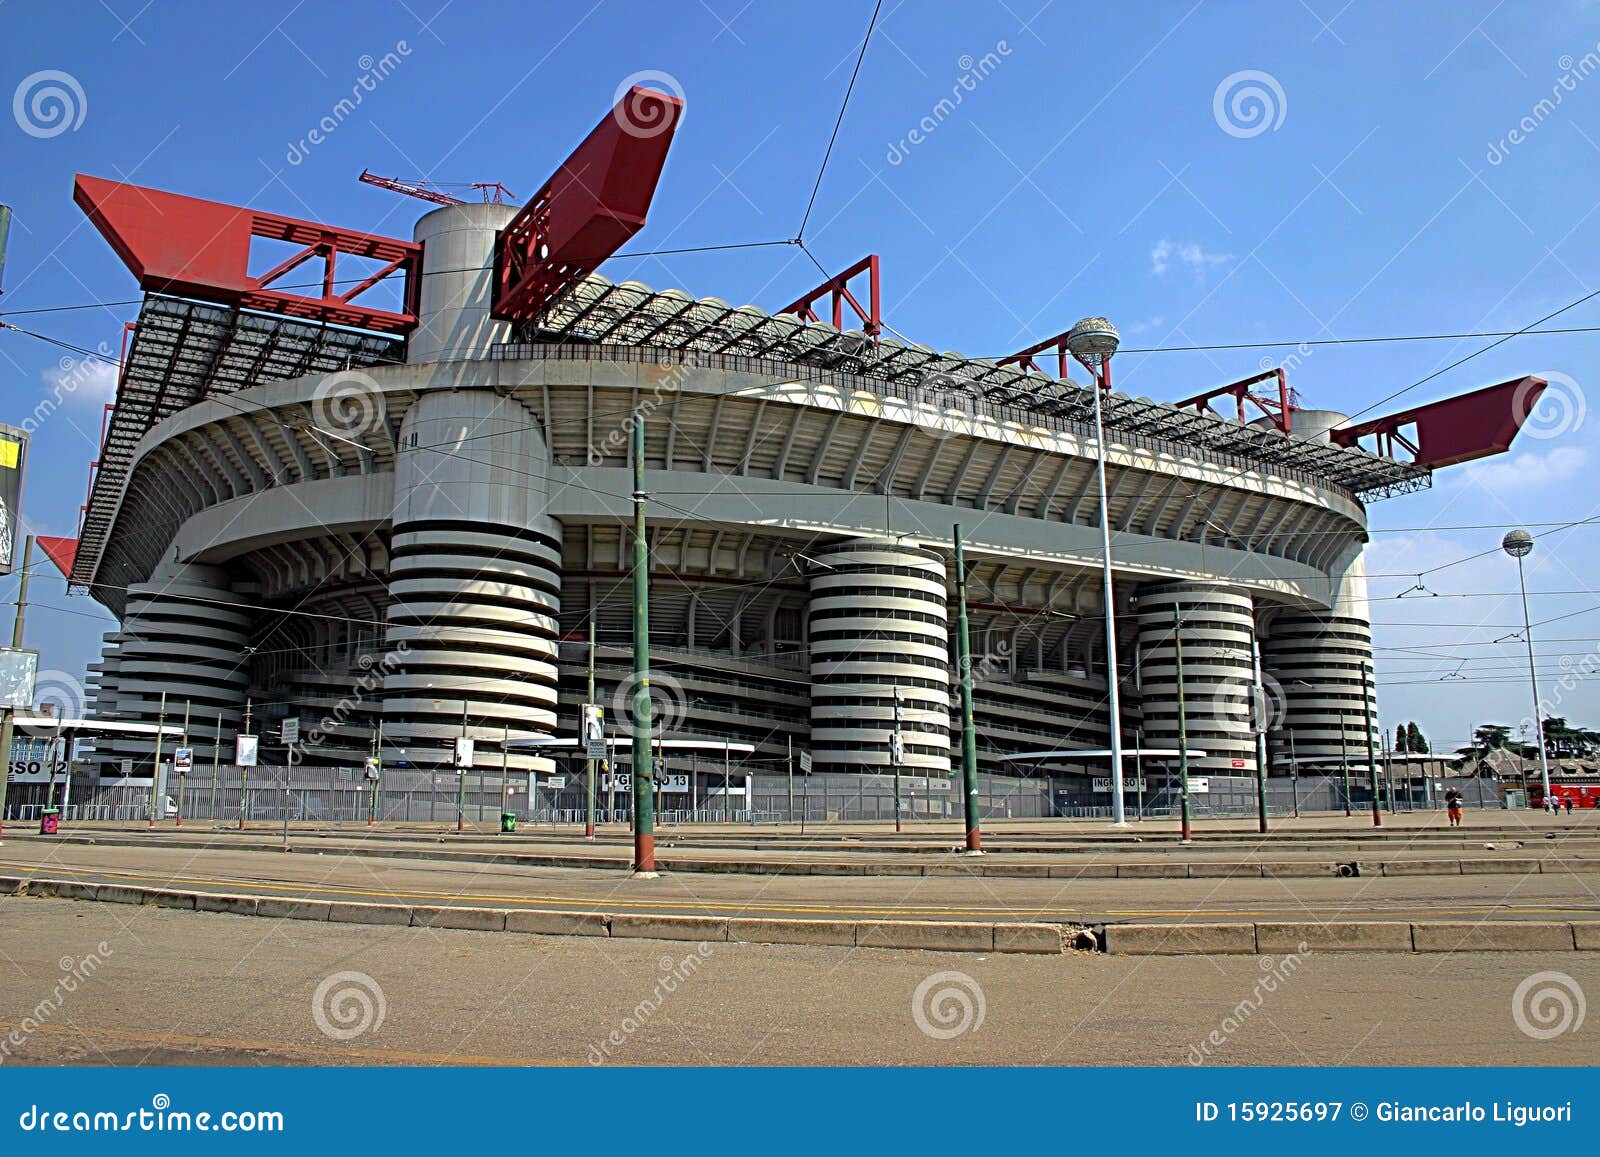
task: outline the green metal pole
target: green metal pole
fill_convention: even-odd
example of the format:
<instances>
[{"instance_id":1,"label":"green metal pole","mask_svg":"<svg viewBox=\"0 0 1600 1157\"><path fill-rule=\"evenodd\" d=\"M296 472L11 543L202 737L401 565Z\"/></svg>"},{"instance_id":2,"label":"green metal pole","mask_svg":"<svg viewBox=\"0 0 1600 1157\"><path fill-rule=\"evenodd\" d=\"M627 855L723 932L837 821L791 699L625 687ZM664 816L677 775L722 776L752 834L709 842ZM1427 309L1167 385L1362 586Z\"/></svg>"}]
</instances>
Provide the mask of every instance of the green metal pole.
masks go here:
<instances>
[{"instance_id":1,"label":"green metal pole","mask_svg":"<svg viewBox=\"0 0 1600 1157\"><path fill-rule=\"evenodd\" d=\"M1252 654L1255 681L1252 710L1252 717L1256 738L1258 808L1258 831L1263 835L1268 831L1267 760L1266 728L1268 709L1258 643L1252 638Z\"/></svg>"},{"instance_id":2,"label":"green metal pole","mask_svg":"<svg viewBox=\"0 0 1600 1157\"><path fill-rule=\"evenodd\" d=\"M0 836L2 836L13 747L14 721L14 708L7 706L0 710ZM32 535L25 537L23 563L19 578L18 596L12 635L12 649L21 649L23 642L26 605L34 539ZM9 210L6 210L4 223L9 225ZM0 251L0 264L3 264L3 251ZM5 239L0 234L0 244Z\"/></svg>"},{"instance_id":3,"label":"green metal pole","mask_svg":"<svg viewBox=\"0 0 1600 1157\"><path fill-rule=\"evenodd\" d=\"M793 822L793 765L792 736L786 735L786 756L787 790L786 822Z\"/></svg>"},{"instance_id":4,"label":"green metal pole","mask_svg":"<svg viewBox=\"0 0 1600 1157\"><path fill-rule=\"evenodd\" d=\"M1192 838L1188 750L1184 674L1181 635L1181 608L1174 605L1174 638L1177 693L1179 753L1180 804L1180 829L1182 842L1189 842Z\"/></svg>"},{"instance_id":5,"label":"green metal pole","mask_svg":"<svg viewBox=\"0 0 1600 1157\"><path fill-rule=\"evenodd\" d=\"M1377 757L1374 743L1369 669L1364 662L1362 666L1363 690L1363 702L1367 752L1372 798L1372 818L1374 827L1382 827L1379 775Z\"/></svg>"},{"instance_id":6,"label":"green metal pole","mask_svg":"<svg viewBox=\"0 0 1600 1157\"><path fill-rule=\"evenodd\" d=\"M1342 789L1344 797L1344 809L1347 817L1352 816L1348 759L1348 739L1346 727L1346 713L1342 705L1339 712L1340 737L1341 745L1341 773Z\"/></svg>"},{"instance_id":7,"label":"green metal pole","mask_svg":"<svg viewBox=\"0 0 1600 1157\"><path fill-rule=\"evenodd\" d=\"M632 748L634 812L634 870L638 875L655 876L652 727L649 675L649 549L646 534L645 499L645 421L642 413L635 413L632 432L633 514L633 661L634 683L632 699Z\"/></svg>"},{"instance_id":8,"label":"green metal pole","mask_svg":"<svg viewBox=\"0 0 1600 1157\"><path fill-rule=\"evenodd\" d=\"M972 667L963 539L960 524L953 527L956 572L958 657L960 680L961 738L962 746L962 784L966 833L966 851L971 854L981 853L982 839L978 779Z\"/></svg>"},{"instance_id":9,"label":"green metal pole","mask_svg":"<svg viewBox=\"0 0 1600 1157\"><path fill-rule=\"evenodd\" d=\"M216 818L216 799L218 783L218 766L220 747L222 740L222 732L223 716L219 707L214 738L211 766L211 788L208 809L208 820L214 822Z\"/></svg>"},{"instance_id":10,"label":"green metal pole","mask_svg":"<svg viewBox=\"0 0 1600 1157\"><path fill-rule=\"evenodd\" d=\"M596 837L595 818L596 788L595 781L596 761L586 757L586 806L585 838L592 840ZM596 628L596 608L591 605L590 610L587 668L587 704L596 703L595 674ZM587 735L583 739L587 747Z\"/></svg>"}]
</instances>

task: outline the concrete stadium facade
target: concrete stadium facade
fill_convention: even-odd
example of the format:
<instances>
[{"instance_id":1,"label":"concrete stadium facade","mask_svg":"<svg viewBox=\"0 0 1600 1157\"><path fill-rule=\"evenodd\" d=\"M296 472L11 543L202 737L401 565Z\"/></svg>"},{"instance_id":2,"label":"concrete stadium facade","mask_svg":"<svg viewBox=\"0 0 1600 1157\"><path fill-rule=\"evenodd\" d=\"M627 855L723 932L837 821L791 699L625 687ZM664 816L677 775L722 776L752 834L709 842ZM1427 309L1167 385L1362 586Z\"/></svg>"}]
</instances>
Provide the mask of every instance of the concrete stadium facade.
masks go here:
<instances>
[{"instance_id":1,"label":"concrete stadium facade","mask_svg":"<svg viewBox=\"0 0 1600 1157\"><path fill-rule=\"evenodd\" d=\"M523 333L490 316L493 241L514 210L475 203L433 210L416 225L424 250L419 322L401 363L293 374L205 396L154 423L139 441L87 588L120 619L90 680L97 715L154 722L165 691L168 722L187 709L197 768L205 765L220 731L224 764L247 713L263 735L283 716L302 720L301 760L311 765L359 768L381 724L385 762L448 768L455 736L473 736L480 758L520 771L551 770L551 759L512 741L576 733L592 621L599 697L622 730L630 686L629 421L645 415L655 710L664 735L748 741L769 769L790 752L810 752L818 773L886 772L898 709L908 770L943 775L956 752L952 525L966 537L981 770L1002 777L1042 765L1007 757L1048 748L1102 748L1108 743L1095 441L1085 423L992 404L955 371L890 389L862 369L877 354L865 339L840 358L786 356L810 332L840 338L832 327L785 320L787 345L774 353L716 352L682 339L684 319L714 304L588 278L568 297L562 330ZM1251 774L1258 765L1251 713L1262 685L1276 752L1290 737L1298 759L1364 758L1371 648L1362 557L1367 521L1360 488L1310 468L1127 427L1109 429L1105 445L1125 740L1169 748L1178 740L1174 634L1183 636L1185 713L1198 774ZM627 340L595 339L583 317L624 290L637 296ZM140 325L152 342L165 311L192 327L199 307L152 297ZM1374 456L1327 445L1328 420L1294 436L1358 465ZM781 322L746 306L717 325L772 327ZM150 749L123 743L99 754L149 763ZM1178 413L1139 399L1140 412Z\"/></svg>"}]
</instances>

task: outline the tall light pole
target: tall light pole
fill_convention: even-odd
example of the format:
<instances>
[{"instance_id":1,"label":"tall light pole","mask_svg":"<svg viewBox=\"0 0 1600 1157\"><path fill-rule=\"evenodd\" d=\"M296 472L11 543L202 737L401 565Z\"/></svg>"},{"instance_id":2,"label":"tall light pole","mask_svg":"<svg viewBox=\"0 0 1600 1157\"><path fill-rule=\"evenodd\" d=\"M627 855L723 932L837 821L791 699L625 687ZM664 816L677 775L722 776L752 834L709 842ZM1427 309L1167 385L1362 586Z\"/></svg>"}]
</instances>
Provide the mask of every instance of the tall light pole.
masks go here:
<instances>
[{"instance_id":1,"label":"tall light pole","mask_svg":"<svg viewBox=\"0 0 1600 1157\"><path fill-rule=\"evenodd\" d=\"M1181 631L1182 623L1180 606L1174 603L1174 650L1176 671L1178 716L1181 842L1187 843L1192 840L1188 744Z\"/></svg>"},{"instance_id":2,"label":"tall light pole","mask_svg":"<svg viewBox=\"0 0 1600 1157\"><path fill-rule=\"evenodd\" d=\"M1533 726L1539 752L1543 798L1547 806L1551 795L1548 764L1543 733L1540 702L1524 575L1523 558L1533 550L1534 539L1526 530L1516 529L1507 533L1502 540L1502 549L1517 560L1524 624L1524 636L1527 650L1529 675L1533 706Z\"/></svg>"},{"instance_id":3,"label":"tall light pole","mask_svg":"<svg viewBox=\"0 0 1600 1157\"><path fill-rule=\"evenodd\" d=\"M1105 628L1105 655L1108 695L1113 815L1113 824L1125 825L1120 703L1108 503L1107 498L1105 442L1102 409L1102 394L1110 388L1110 361L1120 343L1118 332L1105 317L1091 317L1080 320L1069 332L1066 341L1067 349L1093 376L1093 408L1096 451L1096 471L1102 545L1102 569Z\"/></svg>"}]
</instances>

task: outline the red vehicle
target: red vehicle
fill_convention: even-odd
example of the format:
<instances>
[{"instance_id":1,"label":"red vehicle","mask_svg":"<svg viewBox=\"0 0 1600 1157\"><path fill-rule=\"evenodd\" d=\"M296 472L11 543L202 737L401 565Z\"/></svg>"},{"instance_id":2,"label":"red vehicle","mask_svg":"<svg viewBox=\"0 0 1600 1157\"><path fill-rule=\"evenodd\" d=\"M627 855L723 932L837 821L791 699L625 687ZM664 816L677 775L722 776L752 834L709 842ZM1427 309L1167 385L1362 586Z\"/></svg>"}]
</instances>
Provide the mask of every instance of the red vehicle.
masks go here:
<instances>
[{"instance_id":1,"label":"red vehicle","mask_svg":"<svg viewBox=\"0 0 1600 1157\"><path fill-rule=\"evenodd\" d=\"M1600 777L1564 774L1553 774L1550 778L1551 794L1565 806L1565 801L1571 799L1573 809L1590 808L1600 808ZM1528 806L1541 809L1545 806L1542 782L1531 778L1528 784Z\"/></svg>"}]
</instances>

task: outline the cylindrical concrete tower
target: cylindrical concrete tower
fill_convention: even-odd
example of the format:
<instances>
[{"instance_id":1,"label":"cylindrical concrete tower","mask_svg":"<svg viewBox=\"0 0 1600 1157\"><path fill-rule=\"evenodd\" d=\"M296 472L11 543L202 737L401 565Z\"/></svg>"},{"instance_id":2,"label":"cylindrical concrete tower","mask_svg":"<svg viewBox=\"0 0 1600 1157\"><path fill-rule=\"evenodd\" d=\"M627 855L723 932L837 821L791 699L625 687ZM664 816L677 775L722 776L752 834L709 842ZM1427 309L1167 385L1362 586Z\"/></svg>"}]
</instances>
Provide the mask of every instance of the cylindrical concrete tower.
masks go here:
<instances>
[{"instance_id":1,"label":"cylindrical concrete tower","mask_svg":"<svg viewBox=\"0 0 1600 1157\"><path fill-rule=\"evenodd\" d=\"M1364 561L1358 556L1340 578L1332 611L1285 609L1272 615L1262 642L1263 664L1282 688L1285 711L1273 739L1275 749L1315 767L1302 767L1302 773L1337 774L1341 759L1365 767L1367 755L1362 671L1373 663ZM1367 694L1377 720L1376 695L1369 678Z\"/></svg>"},{"instance_id":2,"label":"cylindrical concrete tower","mask_svg":"<svg viewBox=\"0 0 1600 1157\"><path fill-rule=\"evenodd\" d=\"M443 207L423 216L414 227L414 239L424 245L418 326L409 337L408 362L418 364L484 357L492 344L509 340L509 323L491 320L489 313L493 290L493 255L496 233L516 215L516 206L473 203Z\"/></svg>"},{"instance_id":3,"label":"cylindrical concrete tower","mask_svg":"<svg viewBox=\"0 0 1600 1157\"><path fill-rule=\"evenodd\" d=\"M946 568L941 554L889 540L857 539L816 552L810 583L809 628L811 691L811 753L820 771L892 771L891 750L895 697L898 688L905 757L902 769L921 774L950 773L950 681L946 599Z\"/></svg>"},{"instance_id":4,"label":"cylindrical concrete tower","mask_svg":"<svg viewBox=\"0 0 1600 1157\"><path fill-rule=\"evenodd\" d=\"M549 457L536 416L519 404L486 391L437 391L420 397L403 421L396 469L388 618L384 719L386 748L407 747L408 761L420 766L448 764L452 739L461 735L464 702L469 733L485 745L497 745L508 727L511 739L553 733L556 724L558 624L562 527L547 514ZM550 769L550 760L516 756L512 767Z\"/></svg>"},{"instance_id":5,"label":"cylindrical concrete tower","mask_svg":"<svg viewBox=\"0 0 1600 1157\"><path fill-rule=\"evenodd\" d=\"M231 731L241 724L249 673L250 612L228 605L236 600L220 567L168 564L158 569L150 582L130 586L113 670L103 671L96 698L110 700L119 718L155 724L159 716L162 690L166 692L166 723L180 726L188 705L191 745L197 749L196 767L209 760L216 737L217 712L222 711L224 736L222 757L231 758ZM101 742L102 757L149 759L150 741ZM164 761L178 744L170 738L163 743Z\"/></svg>"},{"instance_id":6,"label":"cylindrical concrete tower","mask_svg":"<svg viewBox=\"0 0 1600 1157\"><path fill-rule=\"evenodd\" d=\"M1179 731L1178 691L1174 637L1174 608L1178 610L1183 651L1185 720L1189 746L1207 751L1207 758L1190 761L1191 772L1202 774L1254 774L1257 767L1256 737L1251 719L1256 699L1253 656L1254 624L1252 600L1247 590L1220 583L1183 582L1151 584L1137 591L1139 669L1143 709L1143 736L1146 746L1177 747Z\"/></svg>"}]
</instances>

